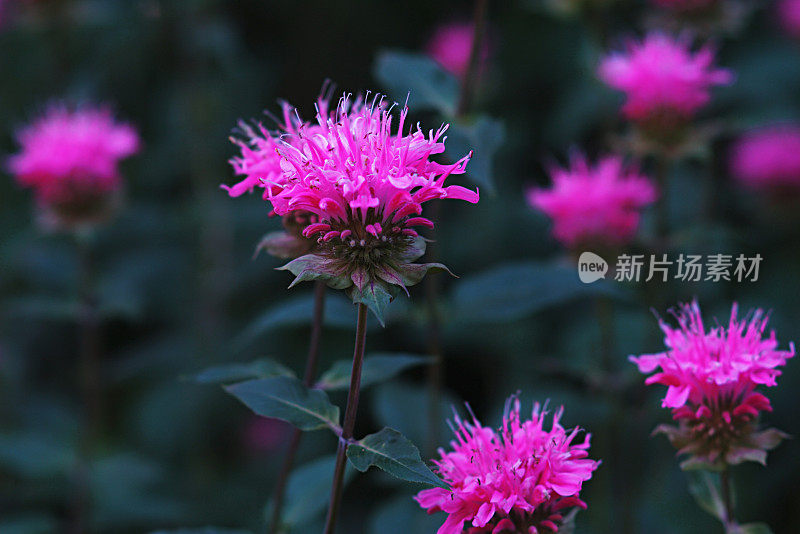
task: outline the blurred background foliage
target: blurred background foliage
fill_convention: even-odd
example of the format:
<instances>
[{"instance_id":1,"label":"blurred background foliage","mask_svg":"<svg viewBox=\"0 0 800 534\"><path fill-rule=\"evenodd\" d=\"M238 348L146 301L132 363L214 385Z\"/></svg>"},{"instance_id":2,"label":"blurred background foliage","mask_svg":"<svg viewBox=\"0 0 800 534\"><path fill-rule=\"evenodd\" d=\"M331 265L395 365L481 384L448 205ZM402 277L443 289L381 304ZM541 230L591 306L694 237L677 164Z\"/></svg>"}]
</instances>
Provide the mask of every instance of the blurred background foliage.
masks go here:
<instances>
[{"instance_id":1,"label":"blurred background foliage","mask_svg":"<svg viewBox=\"0 0 800 534\"><path fill-rule=\"evenodd\" d=\"M278 97L290 100L307 118L324 79L331 78L343 91L379 90L402 102L409 90L413 117L435 129L452 104L453 79L440 78L433 90L443 92L445 106L427 103L419 73L402 54L418 53L437 25L471 16L471 1L429 1L89 0L8 0L0 37L0 153L14 152L13 132L54 99L107 102L140 129L145 149L123 165L127 186L125 211L98 235L94 247L104 352L102 372L106 412L103 441L86 473L92 499L90 531L122 533L214 525L260 533L288 434L286 424L260 422L220 388L185 379L210 365L270 357L302 374L309 328L311 287L286 291L288 274L272 270L281 263L265 255L250 259L261 235L280 226L258 195L232 200L218 186L233 181L227 161L236 150L227 140L237 120L276 110ZM621 98L595 80L595 65L604 50L640 29L648 5L634 1L594 2L589 16L570 15L546 2L508 0L489 3L492 60L481 80L474 113L454 125L449 148L455 156L476 149L470 178L482 187L480 204L443 206L438 225L438 255L461 279L441 278L446 386L443 417L467 403L486 423L498 424L504 399L512 393L566 407L565 424L583 426L593 432L592 456L604 462L582 493L590 508L578 515L577 532L713 533L716 521L694 505L667 439L648 434L670 415L659 407L657 387L646 391L628 355L659 350L662 342L643 287L580 286L565 254L549 236L547 220L527 208L522 194L526 185L547 183L546 165L578 146L595 155L612 146ZM2 534L58 533L66 528L74 495L71 479L80 442L76 314L77 260L69 237L37 231L30 196L6 176L0 183L0 528ZM682 252L762 254L764 260L758 283L673 283L667 289L670 304L698 296L706 313L726 317L731 302L772 309L772 325L783 343L800 339L800 259L796 207L779 214L764 200L739 191L726 175L726 144L744 127L800 117L800 47L777 31L769 5L757 5L739 32L717 37L721 64L737 72L737 83L719 90L707 114L722 130L709 151L675 168L669 180L670 216ZM353 477L346 494L341 533L434 532L444 518L425 515L410 498L417 489L374 472ZM769 468L748 465L736 470L741 518L768 521L776 533L796 532L800 444L790 440L770 454ZM431 445L424 421L428 406L423 367L366 390L357 425L360 436L388 425L403 431L430 458ZM286 509L296 533L318 531L327 493L334 438L321 431L304 440ZM367 351L426 352L426 317L422 286L391 306L385 330L372 319ZM331 295L322 343L322 369L350 356L355 313L344 299ZM790 360L779 387L769 391L775 409L767 422L796 436L800 430L796 414L800 367ZM600 332L594 302L609 298L614 308L611 371L630 387L617 396L602 369ZM443 420L441 446L451 436Z\"/></svg>"}]
</instances>

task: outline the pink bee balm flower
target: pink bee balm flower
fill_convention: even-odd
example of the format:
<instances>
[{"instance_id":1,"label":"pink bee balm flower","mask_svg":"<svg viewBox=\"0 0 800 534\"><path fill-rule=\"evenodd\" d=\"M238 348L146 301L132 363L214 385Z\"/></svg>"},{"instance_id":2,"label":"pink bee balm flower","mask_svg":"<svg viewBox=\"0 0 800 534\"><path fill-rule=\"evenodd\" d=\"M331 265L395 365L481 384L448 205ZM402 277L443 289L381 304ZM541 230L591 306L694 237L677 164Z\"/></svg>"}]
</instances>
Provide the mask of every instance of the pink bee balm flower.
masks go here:
<instances>
[{"instance_id":1,"label":"pink bee balm flower","mask_svg":"<svg viewBox=\"0 0 800 534\"><path fill-rule=\"evenodd\" d=\"M794 356L794 344L787 351L779 350L774 332L764 337L768 319L762 310L757 309L741 320L737 318L737 305L733 306L728 325L705 328L697 302L682 306L675 315L679 325L676 329L660 320L660 325L665 334L666 352L629 358L645 374L656 372L647 378L646 384L664 384L668 389L661 406L673 409L673 418L681 423L680 428L661 427L681 452L692 455L688 463L733 464L746 460L764 461L767 449L773 448L780 440L781 434L774 430L756 433L755 420L761 411L771 411L770 400L756 389L760 386L773 387L786 360Z\"/></svg>"},{"instance_id":2,"label":"pink bee balm flower","mask_svg":"<svg viewBox=\"0 0 800 534\"><path fill-rule=\"evenodd\" d=\"M306 237L316 236L318 244L314 252L297 259L283 267L298 276L294 282L322 278L332 287L349 291L354 301L366 303L378 314L399 289L418 283L429 269L445 269L439 264L411 264L424 253L424 240L417 235L416 227L433 227L433 222L421 216L423 203L435 199L459 199L474 203L479 199L478 193L457 185L444 186L444 182L450 175L464 173L470 154L451 164L436 163L431 157L444 152L444 135L447 125L426 134L419 128L403 133L409 108L401 110L396 133L392 134L392 114L377 97L369 104L352 104L345 96L331 115L317 114L318 125L300 125L294 138L281 142L278 152L281 157L282 178L264 190L276 214L283 216L298 212L312 213L319 220L302 231Z\"/></svg>"},{"instance_id":3,"label":"pink bee balm flower","mask_svg":"<svg viewBox=\"0 0 800 534\"><path fill-rule=\"evenodd\" d=\"M640 42L631 42L626 51L612 53L604 59L599 68L600 78L611 87L623 91L628 97L621 111L628 119L638 122L653 122L671 125L686 122L710 100L710 88L715 85L724 85L732 82L733 77L730 71L713 67L715 53L708 45L695 52L691 52L690 43L685 39L674 39L660 33L651 33Z\"/></svg>"},{"instance_id":4,"label":"pink bee balm flower","mask_svg":"<svg viewBox=\"0 0 800 534\"><path fill-rule=\"evenodd\" d=\"M8 159L8 167L20 185L33 189L37 201L41 206L62 213L77 216L93 211L121 188L121 178L118 168L119 161L139 151L139 138L134 128L127 124L115 122L112 112L107 108L83 108L71 110L59 105L52 105L44 115L16 134L22 151Z\"/></svg>"},{"instance_id":5,"label":"pink bee balm flower","mask_svg":"<svg viewBox=\"0 0 800 534\"><path fill-rule=\"evenodd\" d=\"M471 423L455 418L457 440L451 441L452 453L439 449L440 459L434 462L438 473L452 489L435 488L421 491L414 499L429 513L444 511L449 515L436 534L471 534L530 533L557 532L562 523L564 510L576 507L587 508L579 496L583 483L590 479L599 462L587 458L590 437L587 433L582 441L573 443L580 431L577 427L568 432L559 422L563 409L556 411L549 431L544 429L547 413L536 403L530 420L520 421L520 400L513 398L508 401L502 427L498 431L482 426L474 417Z\"/></svg>"},{"instance_id":6,"label":"pink bee balm flower","mask_svg":"<svg viewBox=\"0 0 800 534\"><path fill-rule=\"evenodd\" d=\"M443 68L458 77L463 78L468 70L475 30L474 24L469 23L451 23L438 27L428 42L426 47L428 55L438 62ZM480 60L483 64L488 61L490 52L488 43L483 39L480 49Z\"/></svg>"},{"instance_id":7,"label":"pink bee balm flower","mask_svg":"<svg viewBox=\"0 0 800 534\"><path fill-rule=\"evenodd\" d=\"M641 208L654 202L657 196L657 189L650 180L631 168L626 168L621 157L611 155L601 159L596 165L591 165L584 156L575 156L569 169L554 167L551 171L553 189L530 188L527 193L527 200L530 205L541 210L553 219L555 238L570 248L588 244L619 245L627 243L635 234L639 224Z\"/></svg>"},{"instance_id":8,"label":"pink bee balm flower","mask_svg":"<svg viewBox=\"0 0 800 534\"><path fill-rule=\"evenodd\" d=\"M800 192L800 126L787 124L767 127L749 132L733 145L730 155L730 166L734 177L747 187L759 190Z\"/></svg>"},{"instance_id":9,"label":"pink bee balm flower","mask_svg":"<svg viewBox=\"0 0 800 534\"><path fill-rule=\"evenodd\" d=\"M800 38L800 0L778 0L776 7L776 13L780 24L786 33L795 38Z\"/></svg>"}]
</instances>

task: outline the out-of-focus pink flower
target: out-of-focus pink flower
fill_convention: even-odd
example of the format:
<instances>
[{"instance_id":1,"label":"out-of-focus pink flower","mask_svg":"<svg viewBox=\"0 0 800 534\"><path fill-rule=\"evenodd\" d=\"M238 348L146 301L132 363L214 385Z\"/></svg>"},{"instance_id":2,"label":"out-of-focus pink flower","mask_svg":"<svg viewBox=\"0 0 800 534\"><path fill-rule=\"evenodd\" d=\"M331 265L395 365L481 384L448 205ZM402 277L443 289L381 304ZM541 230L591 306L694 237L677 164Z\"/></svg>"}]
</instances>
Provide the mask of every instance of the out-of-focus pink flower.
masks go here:
<instances>
[{"instance_id":1,"label":"out-of-focus pink flower","mask_svg":"<svg viewBox=\"0 0 800 534\"><path fill-rule=\"evenodd\" d=\"M639 122L661 122L671 125L686 122L711 99L710 88L715 85L724 85L732 82L733 76L729 70L714 67L715 54L712 48L705 46L693 53L689 40L682 38L674 39L660 33L650 33L641 42L631 41L626 50L612 53L604 59L599 68L599 75L605 83L624 92L628 97L621 111L628 119Z\"/></svg>"},{"instance_id":2,"label":"out-of-focus pink flower","mask_svg":"<svg viewBox=\"0 0 800 534\"><path fill-rule=\"evenodd\" d=\"M783 28L791 37L800 39L800 0L778 0L776 7L776 11L779 22Z\"/></svg>"},{"instance_id":3,"label":"out-of-focus pink flower","mask_svg":"<svg viewBox=\"0 0 800 534\"><path fill-rule=\"evenodd\" d=\"M139 151L139 138L134 128L127 124L116 122L110 109L103 107L94 108L88 107L71 110L62 105L51 105L43 115L16 135L22 150L9 159L8 166L21 186L33 189L38 202L47 207L79 204L105 196L118 190L122 184L118 166L120 160Z\"/></svg>"},{"instance_id":4,"label":"out-of-focus pink flower","mask_svg":"<svg viewBox=\"0 0 800 534\"><path fill-rule=\"evenodd\" d=\"M427 53L445 69L460 78L464 76L468 70L475 29L473 23L450 23L438 27L426 45ZM481 63L485 64L488 60L490 55L490 49L487 39L481 41L480 58Z\"/></svg>"},{"instance_id":5,"label":"out-of-focus pink flower","mask_svg":"<svg viewBox=\"0 0 800 534\"><path fill-rule=\"evenodd\" d=\"M582 441L574 442L581 429L565 430L559 422L564 409L556 411L550 430L544 429L547 413L536 404L529 420L521 421L519 400L512 397L507 404L502 427L498 430L482 426L475 417L468 423L456 417L456 439L451 444L452 452L439 451L440 459L434 461L438 473L452 489L435 488L421 491L414 499L429 513L444 511L449 515L437 534L526 532L531 533L557 531L567 510L576 507L587 508L579 496L583 483L590 479L599 462L587 458L590 437L587 433Z\"/></svg>"},{"instance_id":6,"label":"out-of-focus pink flower","mask_svg":"<svg viewBox=\"0 0 800 534\"><path fill-rule=\"evenodd\" d=\"M791 124L766 127L746 133L732 146L730 154L730 168L735 178L747 187L758 190L775 191L800 191L800 126Z\"/></svg>"},{"instance_id":7,"label":"out-of-focus pink flower","mask_svg":"<svg viewBox=\"0 0 800 534\"><path fill-rule=\"evenodd\" d=\"M568 247L595 244L615 246L625 244L634 236L638 227L642 208L654 202L657 196L657 189L650 180L633 168L626 168L622 158L617 156L606 156L593 166L583 155L575 155L572 159L570 168L551 168L552 189L533 188L528 190L527 199L530 205L541 210L553 219L553 236Z\"/></svg>"},{"instance_id":8,"label":"out-of-focus pink flower","mask_svg":"<svg viewBox=\"0 0 800 534\"><path fill-rule=\"evenodd\" d=\"M291 433L291 426L284 422L276 419L254 416L248 422L244 430L243 436L244 444L247 450L255 454L259 454L271 452L283 446Z\"/></svg>"},{"instance_id":9,"label":"out-of-focus pink flower","mask_svg":"<svg viewBox=\"0 0 800 534\"><path fill-rule=\"evenodd\" d=\"M741 320L737 316L737 305L733 305L728 325L706 329L697 302L682 305L675 315L679 327L674 328L662 320L660 325L665 335L666 352L629 358L645 374L655 373L646 379L646 384L661 384L668 387L661 406L673 409L673 418L681 422L681 429L663 429L679 447L679 451L695 455L697 460L712 464L722 460L730 464L760 456L767 447L760 443L753 424L761 411L771 411L770 400L756 389L760 386L774 387L781 372L778 368L795 355L794 345L790 343L789 350L779 350L774 331L765 337L768 318L761 309L754 310ZM769 445L776 436L771 433Z\"/></svg>"}]
</instances>

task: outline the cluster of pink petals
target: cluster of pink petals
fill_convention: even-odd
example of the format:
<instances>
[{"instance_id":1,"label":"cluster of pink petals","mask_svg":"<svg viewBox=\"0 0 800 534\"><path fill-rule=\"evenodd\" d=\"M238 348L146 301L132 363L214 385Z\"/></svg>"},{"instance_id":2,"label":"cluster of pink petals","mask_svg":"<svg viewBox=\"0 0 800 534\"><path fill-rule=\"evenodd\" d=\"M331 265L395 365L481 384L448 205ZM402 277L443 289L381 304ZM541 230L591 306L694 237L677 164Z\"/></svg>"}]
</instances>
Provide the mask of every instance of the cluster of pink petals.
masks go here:
<instances>
[{"instance_id":1,"label":"cluster of pink petals","mask_svg":"<svg viewBox=\"0 0 800 534\"><path fill-rule=\"evenodd\" d=\"M747 133L732 146L730 157L730 168L735 178L748 187L759 190L791 190L800 191L800 126L786 124L767 127Z\"/></svg>"},{"instance_id":2,"label":"cluster of pink petals","mask_svg":"<svg viewBox=\"0 0 800 534\"><path fill-rule=\"evenodd\" d=\"M464 76L468 70L475 30L474 24L469 23L451 23L438 27L428 42L426 48L428 55L438 62L443 68L460 78ZM483 64L488 60L490 53L488 42L482 41L480 53L480 60Z\"/></svg>"},{"instance_id":3,"label":"cluster of pink petals","mask_svg":"<svg viewBox=\"0 0 800 534\"><path fill-rule=\"evenodd\" d=\"M457 185L445 186L444 182L450 174L462 174L471 155L465 156L453 164L445 165L432 161L431 157L444 152L444 135L447 125L426 134L418 127L404 135L408 107L401 111L396 133L392 134L392 114L377 98L368 105L352 105L347 98L341 99L336 110L328 116L318 113L318 125L300 125L294 139L289 142L282 141L277 150L281 157L282 178L265 191L278 216L300 211L316 214L320 222L307 226L303 233L307 237L319 234L324 243L336 238L345 241L362 240L370 235L377 239L418 235L411 227L422 226L433 227L433 222L420 216L423 203L435 199L459 199L474 203L479 199L478 193Z\"/></svg>"},{"instance_id":4,"label":"cluster of pink petals","mask_svg":"<svg viewBox=\"0 0 800 534\"><path fill-rule=\"evenodd\" d=\"M658 118L685 120L691 118L697 110L710 101L710 87L732 83L733 76L730 71L714 67L715 54L712 48L705 46L693 53L689 40L682 38L675 39L660 33L651 33L640 42L631 42L625 51L612 53L604 59L599 68L599 75L604 82L626 94L627 99L622 109L624 115L635 122Z\"/></svg>"},{"instance_id":5,"label":"cluster of pink petals","mask_svg":"<svg viewBox=\"0 0 800 534\"><path fill-rule=\"evenodd\" d=\"M572 159L570 168L554 167L551 171L553 185L552 190L533 188L527 192L527 199L530 205L541 210L553 219L553 235L568 248L583 244L622 245L633 237L639 225L641 208L654 202L658 192L652 182L633 168L626 168L621 157L611 156L600 159L596 165L591 165L584 156L576 155Z\"/></svg>"},{"instance_id":6,"label":"cluster of pink petals","mask_svg":"<svg viewBox=\"0 0 800 534\"><path fill-rule=\"evenodd\" d=\"M235 173L245 178L233 186L222 186L233 198L252 192L257 187L264 188L263 199L268 199L275 193L279 191L284 182L284 172L280 164L281 156L278 151L282 143L299 143L301 139L299 132L301 126L308 136L318 126L300 121L291 105L283 101L282 106L282 122L277 133L270 132L261 124L252 126L242 121L239 125L243 137L231 139L240 149L240 154L230 160ZM321 96L317 101L317 111L322 116L328 116L328 100Z\"/></svg>"},{"instance_id":7,"label":"cluster of pink petals","mask_svg":"<svg viewBox=\"0 0 800 534\"><path fill-rule=\"evenodd\" d=\"M778 0L776 7L777 15L779 22L788 35L794 38L800 38L800 0Z\"/></svg>"},{"instance_id":8,"label":"cluster of pink petals","mask_svg":"<svg viewBox=\"0 0 800 534\"><path fill-rule=\"evenodd\" d=\"M75 194L103 195L117 190L121 184L118 164L120 160L137 152L139 148L139 139L134 127L116 122L109 108L81 108L72 110L60 105L52 105L42 117L20 131L17 136L22 151L10 158L8 165L20 185L34 189L38 202L49 204L69 202Z\"/></svg>"},{"instance_id":9,"label":"cluster of pink petals","mask_svg":"<svg viewBox=\"0 0 800 534\"><path fill-rule=\"evenodd\" d=\"M647 384L662 384L668 387L661 406L675 410L673 414L676 419L688 417L704 418L721 406L731 409L726 418L729 422L731 417L756 417L760 411L771 409L769 399L754 390L759 386L774 386L781 372L778 368L794 355L794 345L790 344L789 351L778 350L778 343L773 332L764 338L768 318L761 309L755 310L742 319L737 319L737 305L733 305L728 325L705 329L698 303L683 304L675 315L679 326L674 328L663 321L659 323L665 335L666 352L630 358L644 375L657 371L646 379Z\"/></svg>"},{"instance_id":10,"label":"cluster of pink petals","mask_svg":"<svg viewBox=\"0 0 800 534\"><path fill-rule=\"evenodd\" d=\"M535 405L530 420L520 421L520 401L513 397L507 406L502 427L498 430L482 426L474 417L471 423L456 417L456 440L451 442L452 452L439 451L441 458L434 462L439 474L452 489L436 488L421 491L415 498L428 513L443 511L449 515L437 534L462 534L468 521L470 526L469 533L486 533L517 532L521 527L525 533L556 532L564 510L577 506L583 508L587 506L578 496L584 482L590 479L599 462L587 458L590 436L586 435L583 441L573 443L579 432L578 427L568 432L559 423L563 410L556 411L550 430L544 430L547 413Z\"/></svg>"}]
</instances>

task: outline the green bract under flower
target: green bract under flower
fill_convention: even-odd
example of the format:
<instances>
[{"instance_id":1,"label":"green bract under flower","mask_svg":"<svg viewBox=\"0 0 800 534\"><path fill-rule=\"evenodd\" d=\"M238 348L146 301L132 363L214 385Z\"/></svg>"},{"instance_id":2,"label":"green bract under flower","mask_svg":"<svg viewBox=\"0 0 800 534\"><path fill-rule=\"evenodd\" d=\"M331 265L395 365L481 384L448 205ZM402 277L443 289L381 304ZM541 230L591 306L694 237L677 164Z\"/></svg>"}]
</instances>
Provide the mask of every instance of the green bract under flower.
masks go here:
<instances>
[{"instance_id":1,"label":"green bract under flower","mask_svg":"<svg viewBox=\"0 0 800 534\"><path fill-rule=\"evenodd\" d=\"M424 254L427 242L420 236L412 237L402 236L392 240L381 240L370 236L370 239L321 246L318 252L297 258L279 269L291 271L296 277L290 287L307 280L323 280L332 288L345 290L353 302L366 304L382 322L386 306L399 292L420 282L429 271L451 271L441 263L412 263Z\"/></svg>"}]
</instances>

